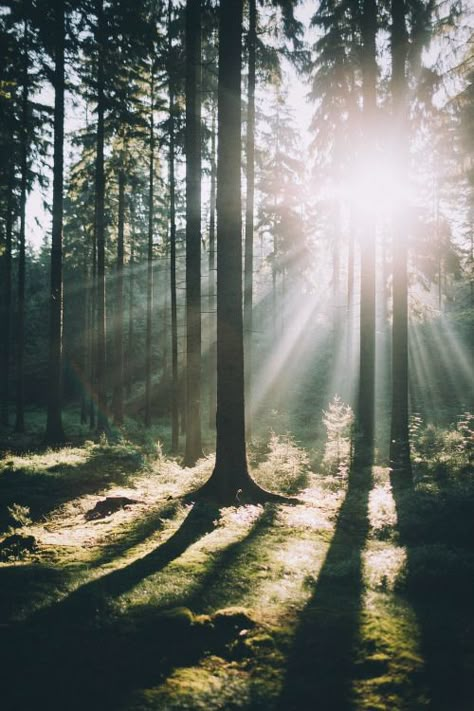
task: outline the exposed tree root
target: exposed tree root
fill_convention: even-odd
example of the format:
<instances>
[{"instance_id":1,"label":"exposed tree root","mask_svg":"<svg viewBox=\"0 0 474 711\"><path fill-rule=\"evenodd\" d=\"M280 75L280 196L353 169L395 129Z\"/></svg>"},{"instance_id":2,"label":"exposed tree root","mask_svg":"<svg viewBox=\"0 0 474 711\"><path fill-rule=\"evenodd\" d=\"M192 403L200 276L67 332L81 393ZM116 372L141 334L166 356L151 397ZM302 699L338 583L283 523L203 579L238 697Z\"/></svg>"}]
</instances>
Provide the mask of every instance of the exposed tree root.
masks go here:
<instances>
[{"instance_id":1,"label":"exposed tree root","mask_svg":"<svg viewBox=\"0 0 474 711\"><path fill-rule=\"evenodd\" d=\"M247 471L229 481L215 469L209 480L198 489L188 494L183 498L187 502L202 500L212 502L222 506L236 506L250 504L263 504L267 503L290 504L294 505L302 503L298 498L286 496L267 491L255 482Z\"/></svg>"}]
</instances>

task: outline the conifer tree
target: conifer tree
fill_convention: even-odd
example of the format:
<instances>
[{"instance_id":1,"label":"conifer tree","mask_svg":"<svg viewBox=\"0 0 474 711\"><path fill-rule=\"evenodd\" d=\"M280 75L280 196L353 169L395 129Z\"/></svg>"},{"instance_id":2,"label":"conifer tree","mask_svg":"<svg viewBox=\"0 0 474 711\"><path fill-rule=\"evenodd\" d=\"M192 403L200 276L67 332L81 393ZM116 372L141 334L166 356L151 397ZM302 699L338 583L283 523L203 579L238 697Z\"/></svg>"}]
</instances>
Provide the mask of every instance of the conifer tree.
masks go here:
<instances>
[{"instance_id":1,"label":"conifer tree","mask_svg":"<svg viewBox=\"0 0 474 711\"><path fill-rule=\"evenodd\" d=\"M186 162L186 357L186 447L184 461L187 466L192 466L202 454L201 433L201 5L200 0L187 0L186 11L186 126L185 142Z\"/></svg>"},{"instance_id":2,"label":"conifer tree","mask_svg":"<svg viewBox=\"0 0 474 711\"><path fill-rule=\"evenodd\" d=\"M51 257L50 325L49 347L48 394L46 437L47 444L56 444L64 442L64 435L61 412L62 406L62 366L63 294L62 244L63 232L63 213L64 115L65 65L65 0L55 0L54 9L55 46L54 51L54 89L55 93L54 114L54 155L53 178L53 200L52 211L53 215Z\"/></svg>"}]
</instances>

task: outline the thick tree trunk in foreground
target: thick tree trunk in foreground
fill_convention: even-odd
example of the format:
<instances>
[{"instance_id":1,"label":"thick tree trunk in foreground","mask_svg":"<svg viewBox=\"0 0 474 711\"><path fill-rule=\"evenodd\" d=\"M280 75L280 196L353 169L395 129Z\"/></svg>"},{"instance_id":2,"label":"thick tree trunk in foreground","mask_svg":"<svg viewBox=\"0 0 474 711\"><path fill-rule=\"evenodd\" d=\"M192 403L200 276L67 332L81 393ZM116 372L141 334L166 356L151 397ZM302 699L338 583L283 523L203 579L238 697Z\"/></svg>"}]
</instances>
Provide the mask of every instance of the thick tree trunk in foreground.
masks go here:
<instances>
[{"instance_id":1,"label":"thick tree trunk in foreground","mask_svg":"<svg viewBox=\"0 0 474 711\"><path fill-rule=\"evenodd\" d=\"M256 0L249 0L248 62L248 97L246 150L247 172L246 210L245 223L244 310L244 345L246 368L245 379L247 437L251 437L251 413L252 353L253 311L253 282L254 218L255 168L254 162L255 146L255 95L256 73L256 39L257 11Z\"/></svg>"},{"instance_id":2,"label":"thick tree trunk in foreground","mask_svg":"<svg viewBox=\"0 0 474 711\"><path fill-rule=\"evenodd\" d=\"M240 174L241 170L241 46L242 0L222 0L220 7L218 102L217 220L217 423L216 461L213 473L200 492L203 497L212 498L224 504L233 504L247 500L261 501L282 499L259 488L249 475L246 453L245 430L243 326L242 301L242 262Z\"/></svg>"},{"instance_id":3,"label":"thick tree trunk in foreground","mask_svg":"<svg viewBox=\"0 0 474 711\"><path fill-rule=\"evenodd\" d=\"M50 319L49 346L48 391L46 442L51 445L63 443L65 438L62 421L62 346L63 324L63 292L62 259L63 203L64 129L64 100L65 80L64 71L65 15L64 0L57 0L55 7L56 19L55 42L56 40L54 81L55 91L54 118L54 158L53 181L52 230L51 259Z\"/></svg>"},{"instance_id":4,"label":"thick tree trunk in foreground","mask_svg":"<svg viewBox=\"0 0 474 711\"><path fill-rule=\"evenodd\" d=\"M363 462L371 463L373 455L374 429L375 375L375 332L376 316L375 249L375 227L373 215L364 215L361 238L361 257L360 352L359 388L358 403L358 427L360 440L358 451ZM376 101L376 77L377 73L376 50L377 9L375 0L364 0L362 22L363 54L363 102L364 122L367 132L363 139L367 151L373 139L372 133L375 125Z\"/></svg>"},{"instance_id":5,"label":"thick tree trunk in foreground","mask_svg":"<svg viewBox=\"0 0 474 711\"><path fill-rule=\"evenodd\" d=\"M200 0L187 0L186 9L186 125L185 140L186 162L186 335L187 355L186 378L186 404L187 408L186 443L184 462L185 466L192 466L202 455L201 432L201 271L200 254L201 232L201 15Z\"/></svg>"},{"instance_id":6,"label":"thick tree trunk in foreground","mask_svg":"<svg viewBox=\"0 0 474 711\"><path fill-rule=\"evenodd\" d=\"M392 470L403 472L409 482L411 478L408 401L408 291L407 268L407 230L405 217L406 205L400 205L400 220L397 215L397 231L393 237L393 319L392 342L392 415L391 426L390 459ZM406 71L407 47L406 10L404 0L392 0L392 30L391 34L392 56L392 78L391 83L394 123L399 127L395 149L403 156L402 165L406 169L408 160L407 133L403 130L406 125Z\"/></svg>"}]
</instances>

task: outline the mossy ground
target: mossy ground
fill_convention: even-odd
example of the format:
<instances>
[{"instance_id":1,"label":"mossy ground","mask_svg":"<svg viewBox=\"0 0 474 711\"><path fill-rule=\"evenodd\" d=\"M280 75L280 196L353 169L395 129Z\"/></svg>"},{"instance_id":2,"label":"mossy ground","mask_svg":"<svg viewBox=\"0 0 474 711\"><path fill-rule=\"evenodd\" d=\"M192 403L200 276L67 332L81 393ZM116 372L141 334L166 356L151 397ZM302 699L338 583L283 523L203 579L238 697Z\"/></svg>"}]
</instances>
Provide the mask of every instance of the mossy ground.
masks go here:
<instances>
[{"instance_id":1,"label":"mossy ground","mask_svg":"<svg viewBox=\"0 0 474 711\"><path fill-rule=\"evenodd\" d=\"M387 468L378 467L346 476L326 476L312 469L312 456L290 439L273 437L273 445L256 447L250 454L255 478L267 487L299 495L299 505L250 505L219 510L207 504L182 504L180 497L198 487L212 471L212 455L187 470L163 454L157 440L102 442L84 441L56 450L6 452L0 463L0 540L12 532L35 536L36 550L3 557L0 567L0 697L3 709L90 709L134 711L203 709L435 709L454 711L471 709L474 696L474 551L474 486L468 477L438 483L424 476L413 490L393 493ZM105 496L125 496L137 502L94 521L85 516Z\"/></svg>"}]
</instances>

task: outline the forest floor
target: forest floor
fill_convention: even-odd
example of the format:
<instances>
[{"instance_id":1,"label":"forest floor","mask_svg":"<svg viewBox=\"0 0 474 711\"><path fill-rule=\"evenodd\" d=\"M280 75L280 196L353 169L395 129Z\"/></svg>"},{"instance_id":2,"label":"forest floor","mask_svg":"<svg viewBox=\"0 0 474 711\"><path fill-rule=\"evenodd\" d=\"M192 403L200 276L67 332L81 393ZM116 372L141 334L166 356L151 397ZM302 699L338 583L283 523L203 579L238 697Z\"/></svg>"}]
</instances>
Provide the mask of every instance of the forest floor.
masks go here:
<instances>
[{"instance_id":1,"label":"forest floor","mask_svg":"<svg viewBox=\"0 0 474 711\"><path fill-rule=\"evenodd\" d=\"M387 467L322 475L311 464L311 455L288 437L251 449L252 473L268 488L297 491L298 505L245 505L220 509L204 504L183 503L182 496L198 487L212 471L212 455L187 470L161 452L156 443L122 440L115 443L84 441L61 449L6 452L0 462L0 697L3 710L171 711L176 709L387 710L432 708L447 711L472 710L474 695L474 483L470 474L460 478L418 476L413 488L392 491Z\"/></svg>"}]
</instances>

